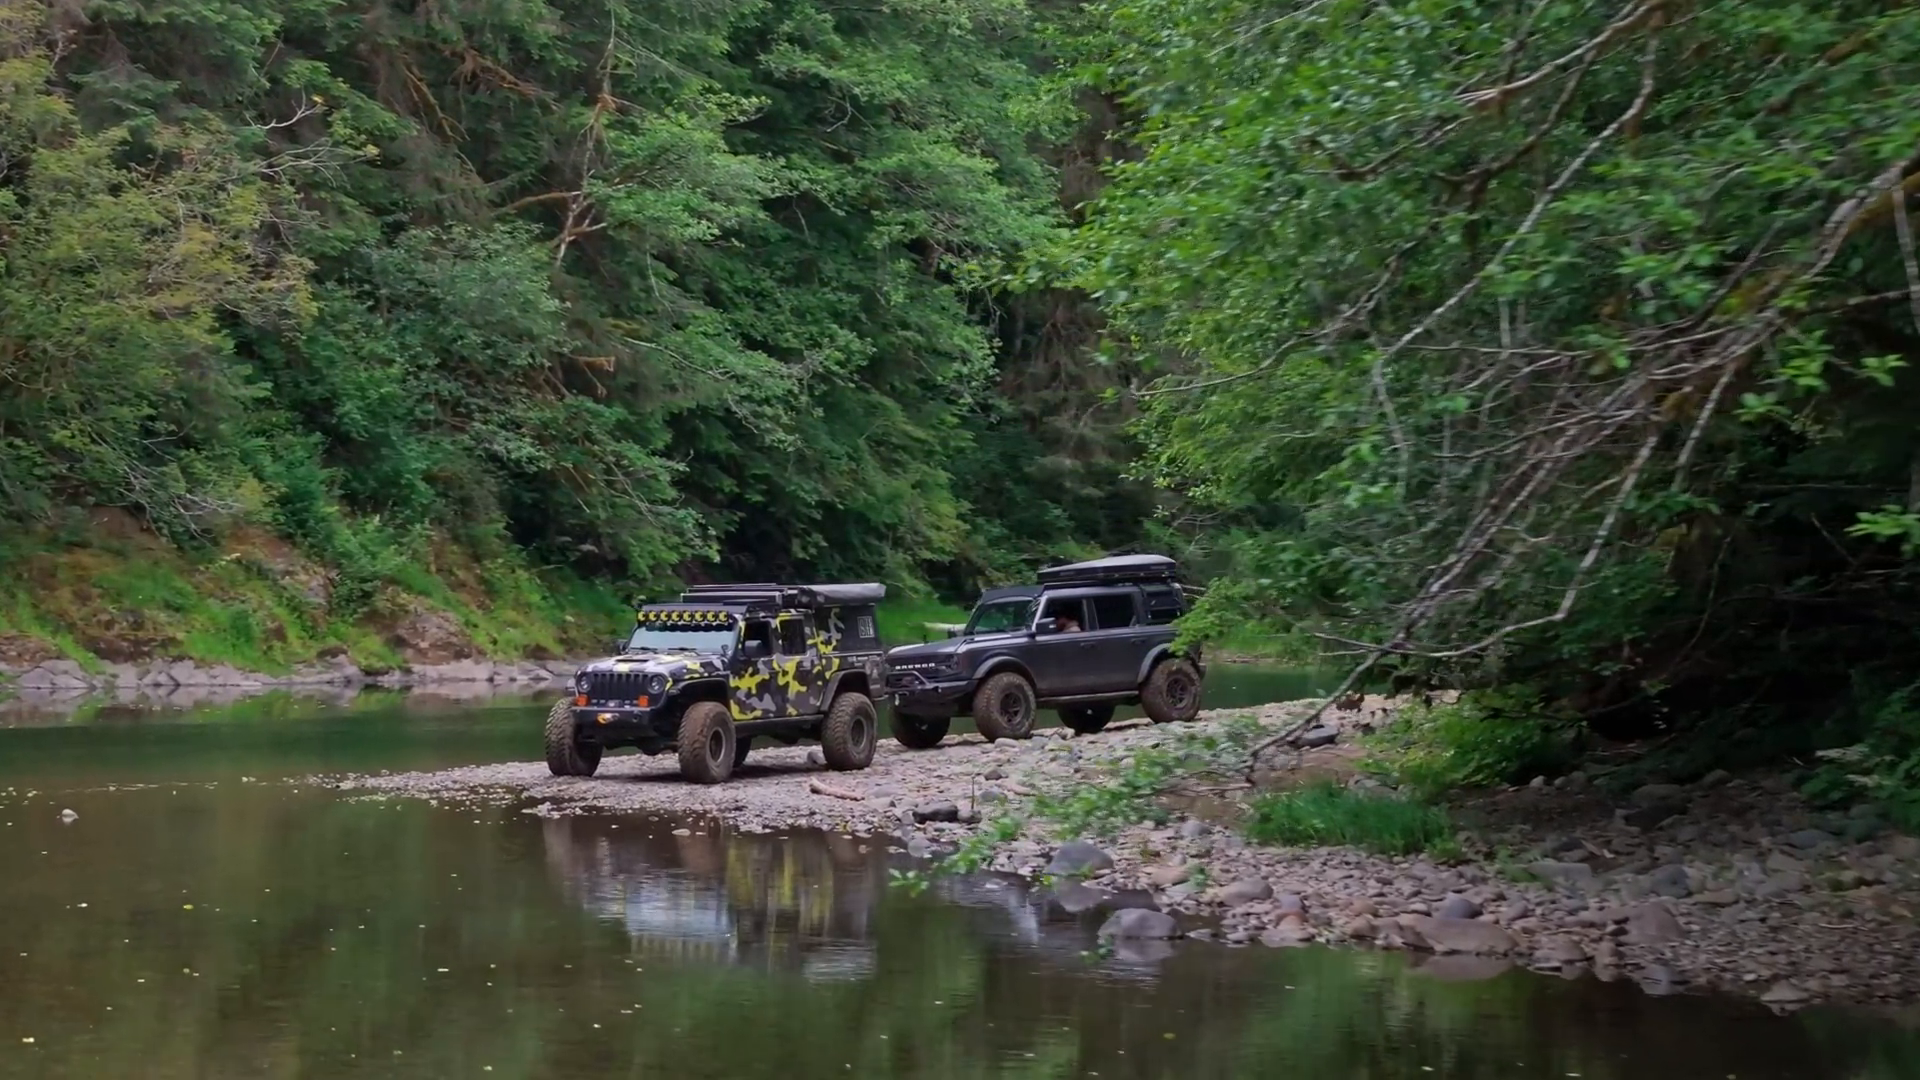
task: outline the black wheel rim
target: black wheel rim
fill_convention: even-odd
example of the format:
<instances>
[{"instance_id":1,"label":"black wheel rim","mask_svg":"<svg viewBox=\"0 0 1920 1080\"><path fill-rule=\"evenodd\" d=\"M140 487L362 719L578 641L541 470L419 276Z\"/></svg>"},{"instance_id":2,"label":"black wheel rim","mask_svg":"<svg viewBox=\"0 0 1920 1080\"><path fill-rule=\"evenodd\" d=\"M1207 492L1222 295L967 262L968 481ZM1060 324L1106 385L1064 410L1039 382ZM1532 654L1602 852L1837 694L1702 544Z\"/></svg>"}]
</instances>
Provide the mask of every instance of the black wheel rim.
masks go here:
<instances>
[{"instance_id":1,"label":"black wheel rim","mask_svg":"<svg viewBox=\"0 0 1920 1080\"><path fill-rule=\"evenodd\" d=\"M1185 709L1190 703L1192 691L1191 681L1182 675L1175 675L1168 680L1167 689L1167 695L1169 703L1174 709L1179 710Z\"/></svg>"},{"instance_id":2,"label":"black wheel rim","mask_svg":"<svg viewBox=\"0 0 1920 1080\"><path fill-rule=\"evenodd\" d=\"M1009 726L1016 726L1024 718L1025 706L1024 696L1017 691L1008 691L1000 698L1000 713Z\"/></svg>"},{"instance_id":3,"label":"black wheel rim","mask_svg":"<svg viewBox=\"0 0 1920 1080\"><path fill-rule=\"evenodd\" d=\"M717 763L725 759L726 742L724 732L717 728L710 732L707 741L707 749L709 760Z\"/></svg>"},{"instance_id":4,"label":"black wheel rim","mask_svg":"<svg viewBox=\"0 0 1920 1080\"><path fill-rule=\"evenodd\" d=\"M849 732L849 740L852 748L856 754L863 753L870 738L869 724L867 718L863 716L855 716L852 721Z\"/></svg>"}]
</instances>

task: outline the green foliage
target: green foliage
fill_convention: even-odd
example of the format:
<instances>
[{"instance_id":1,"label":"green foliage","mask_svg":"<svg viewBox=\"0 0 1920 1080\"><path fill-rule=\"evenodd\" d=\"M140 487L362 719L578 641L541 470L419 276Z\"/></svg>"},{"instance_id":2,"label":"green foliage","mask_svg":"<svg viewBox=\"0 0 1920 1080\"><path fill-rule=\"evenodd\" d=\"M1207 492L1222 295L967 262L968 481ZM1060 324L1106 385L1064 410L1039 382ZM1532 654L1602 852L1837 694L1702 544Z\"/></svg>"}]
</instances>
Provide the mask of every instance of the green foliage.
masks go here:
<instances>
[{"instance_id":1,"label":"green foliage","mask_svg":"<svg viewBox=\"0 0 1920 1080\"><path fill-rule=\"evenodd\" d=\"M1920 677L1920 565L1914 561L1915 364L1920 342L1910 305L1911 211L1920 120L1903 88L1920 76L1920 9L1867 1L1818 6L1759 0L1678 9L1660 2L1498 7L1447 0L1392 5L1336 0L1264 10L1184 0L1092 2L1064 31L1065 85L1117 100L1131 154L1036 273L1094 294L1112 323L1113 352L1152 369L1139 400L1140 473L1172 492L1221 575L1192 620L1196 635L1256 625L1285 647L1320 650L1453 687L1530 686L1615 734L1642 735L1726 713L1733 725L1803 725L1849 714L1850 674L1864 669L1897 686ZM1533 752L1517 720L1510 746L1469 770L1490 778Z\"/></svg>"},{"instance_id":2,"label":"green foliage","mask_svg":"<svg viewBox=\"0 0 1920 1080\"><path fill-rule=\"evenodd\" d=\"M1295 790L1258 796L1250 804L1244 832L1255 843L1300 846L1350 845L1381 855L1396 856L1427 852L1446 858L1457 852L1449 819L1443 810L1409 798L1352 791L1328 780Z\"/></svg>"},{"instance_id":3,"label":"green foliage","mask_svg":"<svg viewBox=\"0 0 1920 1080\"><path fill-rule=\"evenodd\" d=\"M188 0L97 6L78 24L27 0L0 0L0 509L7 521L57 528L75 506L123 506L176 543L210 546L249 524L270 527L337 572L330 617L365 617L389 588L449 539L483 562L520 559L650 589L685 576L877 577L916 591L963 595L1043 559L1134 539L1145 514L1138 484L1119 499L1112 423L1055 431L1041 417L1098 399L1099 379L1067 378L1044 398L1026 395L1043 342L1004 324L1000 275L1060 222L1053 172L1035 148L1059 117L1037 108L1036 43L1027 6L996 0L880 8L736 0L686 7L631 0L584 0L553 7L397 13L366 2L239 9Z\"/></svg>"},{"instance_id":4,"label":"green foliage","mask_svg":"<svg viewBox=\"0 0 1920 1080\"><path fill-rule=\"evenodd\" d=\"M1902 688L1880 699L1872 709L1861 742L1820 752L1821 764L1803 784L1803 791L1815 804L1836 805L1863 801L1879 806L1895 824L1910 832L1920 832L1920 682Z\"/></svg>"},{"instance_id":5,"label":"green foliage","mask_svg":"<svg viewBox=\"0 0 1920 1080\"><path fill-rule=\"evenodd\" d=\"M1263 732L1257 721L1248 717L1238 717L1199 733L1183 731L1137 749L1093 780L1074 784L1066 791L1034 798L1034 815L1064 836L1111 835L1126 826L1146 822L1159 824L1169 820L1169 811L1159 799L1179 780L1211 772L1234 771L1244 762L1244 755Z\"/></svg>"},{"instance_id":6,"label":"green foliage","mask_svg":"<svg viewBox=\"0 0 1920 1080\"><path fill-rule=\"evenodd\" d=\"M1422 798L1436 798L1458 789L1513 783L1564 770L1574 758L1574 718L1550 707L1525 688L1469 693L1455 703L1430 706L1410 705L1397 711L1391 725L1370 739L1369 767Z\"/></svg>"}]
</instances>

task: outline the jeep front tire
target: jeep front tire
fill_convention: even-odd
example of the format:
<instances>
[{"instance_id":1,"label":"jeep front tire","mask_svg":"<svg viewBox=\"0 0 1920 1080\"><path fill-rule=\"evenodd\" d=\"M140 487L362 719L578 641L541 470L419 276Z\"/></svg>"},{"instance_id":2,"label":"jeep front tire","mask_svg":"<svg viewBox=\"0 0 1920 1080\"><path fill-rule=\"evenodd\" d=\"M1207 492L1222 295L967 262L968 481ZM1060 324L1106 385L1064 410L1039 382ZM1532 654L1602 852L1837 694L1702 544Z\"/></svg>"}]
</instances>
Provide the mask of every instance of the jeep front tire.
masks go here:
<instances>
[{"instance_id":1,"label":"jeep front tire","mask_svg":"<svg viewBox=\"0 0 1920 1080\"><path fill-rule=\"evenodd\" d=\"M601 745L579 739L570 700L563 698L550 708L545 727L545 752L550 771L554 776L592 776L597 769L602 753Z\"/></svg>"},{"instance_id":2,"label":"jeep front tire","mask_svg":"<svg viewBox=\"0 0 1920 1080\"><path fill-rule=\"evenodd\" d=\"M821 728L820 740L825 761L832 770L841 771L864 769L871 763L875 750L878 722L877 713L870 697L856 691L847 691L835 697Z\"/></svg>"},{"instance_id":3,"label":"jeep front tire","mask_svg":"<svg viewBox=\"0 0 1920 1080\"><path fill-rule=\"evenodd\" d=\"M677 744L681 775L692 783L713 784L724 782L731 774L735 764L736 736L733 724L726 707L716 702L700 701L688 706L679 723Z\"/></svg>"},{"instance_id":4,"label":"jeep front tire","mask_svg":"<svg viewBox=\"0 0 1920 1080\"><path fill-rule=\"evenodd\" d=\"M915 750L930 749L938 745L950 732L951 717L930 717L903 713L896 709L891 716L891 726L894 737L904 747Z\"/></svg>"},{"instance_id":5,"label":"jeep front tire","mask_svg":"<svg viewBox=\"0 0 1920 1080\"><path fill-rule=\"evenodd\" d=\"M1111 705L1095 705L1091 706L1072 706L1060 708L1058 714L1063 724L1077 734L1094 734L1104 729L1111 720L1115 712L1115 707Z\"/></svg>"},{"instance_id":6,"label":"jeep front tire","mask_svg":"<svg viewBox=\"0 0 1920 1080\"><path fill-rule=\"evenodd\" d=\"M1174 658L1162 661L1153 668L1140 691L1142 708L1154 723L1187 722L1196 719L1201 705L1201 680L1198 672L1191 662L1184 659Z\"/></svg>"},{"instance_id":7,"label":"jeep front tire","mask_svg":"<svg viewBox=\"0 0 1920 1080\"><path fill-rule=\"evenodd\" d=\"M1018 673L1003 672L987 679L976 692L972 712L977 729L990 742L1002 739L1025 739L1031 737L1036 709L1035 693L1031 684Z\"/></svg>"}]
</instances>

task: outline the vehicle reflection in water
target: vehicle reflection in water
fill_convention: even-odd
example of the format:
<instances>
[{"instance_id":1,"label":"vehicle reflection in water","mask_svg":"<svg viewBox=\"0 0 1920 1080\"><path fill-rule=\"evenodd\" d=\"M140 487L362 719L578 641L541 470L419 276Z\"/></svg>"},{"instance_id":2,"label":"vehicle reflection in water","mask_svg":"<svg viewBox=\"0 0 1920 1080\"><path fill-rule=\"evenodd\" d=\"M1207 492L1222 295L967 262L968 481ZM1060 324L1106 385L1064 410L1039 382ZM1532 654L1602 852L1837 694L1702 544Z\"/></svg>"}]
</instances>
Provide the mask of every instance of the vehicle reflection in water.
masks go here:
<instances>
[{"instance_id":1,"label":"vehicle reflection in water","mask_svg":"<svg viewBox=\"0 0 1920 1080\"><path fill-rule=\"evenodd\" d=\"M876 969L873 917L889 884L888 870L914 865L889 838L802 831L791 835L736 833L714 825L671 830L668 823L566 815L541 823L547 863L570 900L597 917L621 925L641 955L796 972L816 981L866 978ZM927 898L964 910L972 934L1029 950L1048 967L1085 974L1090 964L1107 977L1148 980L1173 949L1165 942L1129 942L1096 956L1097 928L1115 909L1152 904L1147 894L1114 894L1071 882L1045 888L1009 874L935 878Z\"/></svg>"},{"instance_id":2,"label":"vehicle reflection in water","mask_svg":"<svg viewBox=\"0 0 1920 1080\"><path fill-rule=\"evenodd\" d=\"M547 861L569 898L592 913L623 926L639 953L796 972L816 980L858 979L873 971L870 917L886 884L885 839L811 833L789 838L729 833L719 828L686 829L683 836L631 820L562 816L541 824Z\"/></svg>"}]
</instances>

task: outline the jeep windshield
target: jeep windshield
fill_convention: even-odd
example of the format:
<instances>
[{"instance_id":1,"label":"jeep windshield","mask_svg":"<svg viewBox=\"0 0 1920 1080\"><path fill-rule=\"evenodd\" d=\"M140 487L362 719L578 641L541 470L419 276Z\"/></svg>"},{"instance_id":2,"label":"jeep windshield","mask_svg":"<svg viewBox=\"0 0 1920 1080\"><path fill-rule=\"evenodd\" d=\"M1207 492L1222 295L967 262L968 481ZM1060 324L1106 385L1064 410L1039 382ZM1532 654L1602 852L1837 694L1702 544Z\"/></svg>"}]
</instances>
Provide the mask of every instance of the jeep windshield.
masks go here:
<instances>
[{"instance_id":1,"label":"jeep windshield","mask_svg":"<svg viewBox=\"0 0 1920 1080\"><path fill-rule=\"evenodd\" d=\"M1031 596L984 602L976 607L964 631L965 635L974 635L1023 631L1031 627L1035 601Z\"/></svg>"},{"instance_id":2,"label":"jeep windshield","mask_svg":"<svg viewBox=\"0 0 1920 1080\"><path fill-rule=\"evenodd\" d=\"M667 629L641 626L636 629L624 647L627 653L650 652L692 652L711 655L731 651L735 643L735 630L730 627L707 629Z\"/></svg>"}]
</instances>

